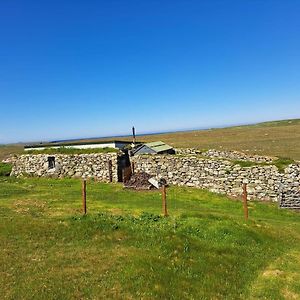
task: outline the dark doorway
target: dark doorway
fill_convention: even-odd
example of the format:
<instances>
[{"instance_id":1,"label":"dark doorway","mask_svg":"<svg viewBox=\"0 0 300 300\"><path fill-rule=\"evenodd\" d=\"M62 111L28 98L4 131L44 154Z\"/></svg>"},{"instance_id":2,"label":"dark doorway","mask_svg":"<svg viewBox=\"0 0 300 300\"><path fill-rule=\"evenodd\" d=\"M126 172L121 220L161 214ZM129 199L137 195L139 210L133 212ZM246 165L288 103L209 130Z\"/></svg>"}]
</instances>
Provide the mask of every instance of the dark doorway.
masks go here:
<instances>
[{"instance_id":1,"label":"dark doorway","mask_svg":"<svg viewBox=\"0 0 300 300\"><path fill-rule=\"evenodd\" d=\"M55 157L51 156L49 156L48 159L48 169L54 169L55 167Z\"/></svg>"},{"instance_id":2,"label":"dark doorway","mask_svg":"<svg viewBox=\"0 0 300 300\"><path fill-rule=\"evenodd\" d=\"M124 180L124 174L125 174L127 178L129 175L128 176L129 172L131 175L131 166L128 151L126 151L123 155L118 157L118 182L123 182ZM130 167L130 171L129 169Z\"/></svg>"}]
</instances>

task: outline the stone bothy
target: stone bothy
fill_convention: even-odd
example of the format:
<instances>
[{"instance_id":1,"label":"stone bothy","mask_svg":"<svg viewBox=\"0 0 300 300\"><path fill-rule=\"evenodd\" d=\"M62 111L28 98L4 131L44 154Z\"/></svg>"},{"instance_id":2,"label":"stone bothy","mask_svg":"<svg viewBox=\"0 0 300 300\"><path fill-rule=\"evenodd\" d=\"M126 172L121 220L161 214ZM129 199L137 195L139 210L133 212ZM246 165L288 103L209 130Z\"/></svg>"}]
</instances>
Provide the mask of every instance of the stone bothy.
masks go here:
<instances>
[{"instance_id":1,"label":"stone bothy","mask_svg":"<svg viewBox=\"0 0 300 300\"><path fill-rule=\"evenodd\" d=\"M242 167L234 160L246 160L247 155L239 152L217 152L210 149L206 154L185 150L178 155L146 155L135 155L129 158L136 172L145 172L158 178L165 178L169 184L207 189L211 191L237 197L242 196L242 182L248 183L248 192L249 198L267 201L277 201L281 207L300 208L300 162L289 165L282 174L278 171L277 167L271 164L272 159L267 157L249 156L248 160L254 162L268 162L268 165L255 164L249 167ZM100 181L120 181L120 173L122 169L124 154L118 153L97 153L93 154L75 154L71 155L61 154L50 155L42 154L35 155L31 154L21 155L13 160L13 169L11 175L18 176L27 175L36 176L94 178Z\"/></svg>"},{"instance_id":2,"label":"stone bothy","mask_svg":"<svg viewBox=\"0 0 300 300\"><path fill-rule=\"evenodd\" d=\"M118 171L117 167L118 165L117 161L119 156L118 153L97 153L93 154L75 154L71 155L63 154L48 155L44 154L38 154L34 155L30 154L22 155L13 161L13 167L11 175L16 176L20 176L24 175L44 177L55 177L60 178L64 177L87 178L95 178L101 181L110 181L110 172L111 172L113 181L118 181ZM110 163L112 167L108 167Z\"/></svg>"}]
</instances>

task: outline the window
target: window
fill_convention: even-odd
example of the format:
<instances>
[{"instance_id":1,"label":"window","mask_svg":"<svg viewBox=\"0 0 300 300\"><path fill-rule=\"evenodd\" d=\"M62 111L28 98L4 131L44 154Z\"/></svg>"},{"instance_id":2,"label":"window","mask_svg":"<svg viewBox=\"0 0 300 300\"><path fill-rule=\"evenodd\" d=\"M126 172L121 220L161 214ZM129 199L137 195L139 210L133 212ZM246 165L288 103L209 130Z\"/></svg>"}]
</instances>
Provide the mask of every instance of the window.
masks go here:
<instances>
[{"instance_id":1,"label":"window","mask_svg":"<svg viewBox=\"0 0 300 300\"><path fill-rule=\"evenodd\" d=\"M55 157L51 156L49 156L48 159L48 169L52 169L55 168Z\"/></svg>"}]
</instances>

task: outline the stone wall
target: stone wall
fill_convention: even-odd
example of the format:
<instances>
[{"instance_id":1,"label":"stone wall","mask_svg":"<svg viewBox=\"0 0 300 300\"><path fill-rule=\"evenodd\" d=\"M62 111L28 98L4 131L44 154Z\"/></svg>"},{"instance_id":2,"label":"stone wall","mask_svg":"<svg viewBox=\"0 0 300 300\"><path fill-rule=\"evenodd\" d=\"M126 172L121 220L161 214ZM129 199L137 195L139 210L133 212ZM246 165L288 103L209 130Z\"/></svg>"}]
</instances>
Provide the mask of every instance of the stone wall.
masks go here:
<instances>
[{"instance_id":1,"label":"stone wall","mask_svg":"<svg viewBox=\"0 0 300 300\"><path fill-rule=\"evenodd\" d=\"M181 155L188 155L203 154L201 153L205 151L204 150L200 150L195 148L175 148L175 153Z\"/></svg>"},{"instance_id":2,"label":"stone wall","mask_svg":"<svg viewBox=\"0 0 300 300\"><path fill-rule=\"evenodd\" d=\"M285 169L285 171L282 182L282 192L279 197L280 207L285 208L300 208L300 163L298 164L294 164Z\"/></svg>"},{"instance_id":3,"label":"stone wall","mask_svg":"<svg viewBox=\"0 0 300 300\"><path fill-rule=\"evenodd\" d=\"M237 151L221 150L212 149L206 150L201 150L193 148L177 148L176 150L175 148L176 154L185 155L196 155L194 154L200 155L205 157L216 158L233 160L240 161L249 161L257 163L261 163L265 162L269 163L273 161L276 157L263 156L259 155L248 154L241 152Z\"/></svg>"},{"instance_id":4,"label":"stone wall","mask_svg":"<svg viewBox=\"0 0 300 300\"><path fill-rule=\"evenodd\" d=\"M190 155L186 156L177 156L163 155L159 156L149 155L140 155L132 158L136 171L143 171L159 178L165 178L169 184L190 186L194 187L207 189L214 192L240 197L242 193L242 182L248 182L248 194L250 199L277 201L281 201L281 195L291 191L294 191L290 194L295 194L299 189L299 180L300 164L292 165L286 169L284 174L279 173L277 167L273 166L261 166L243 167L226 160L208 159Z\"/></svg>"},{"instance_id":5,"label":"stone wall","mask_svg":"<svg viewBox=\"0 0 300 300\"><path fill-rule=\"evenodd\" d=\"M207 189L214 192L240 197L242 193L242 183L247 181L249 199L255 199L279 202L280 207L300 208L300 163L293 164L286 168L283 174L279 172L276 166L271 165L265 166L259 164L249 167L242 167L229 160L214 158L206 158L202 156L189 154L190 155L140 155L131 157L131 161L134 162L136 172L143 171L159 178L165 178L169 184L194 187ZM42 154L36 155L22 155L17 157L12 161L13 165L13 169L11 175L17 176L28 175L33 176L64 177L95 178L101 181L109 181L109 171L108 162L112 161L112 177L113 181L118 181L118 169L120 154L116 153L83 154L65 155L61 154L51 155ZM48 159L49 155L55 157L55 168L49 169Z\"/></svg>"},{"instance_id":6,"label":"stone wall","mask_svg":"<svg viewBox=\"0 0 300 300\"><path fill-rule=\"evenodd\" d=\"M234 160L247 161L249 161L257 163L261 163L265 162L269 163L276 159L275 157L271 157L258 155L246 154L242 152L237 151L219 150L211 149L202 153L203 156L205 156L213 158L218 158Z\"/></svg>"},{"instance_id":7,"label":"stone wall","mask_svg":"<svg viewBox=\"0 0 300 300\"><path fill-rule=\"evenodd\" d=\"M11 175L16 176L20 176L24 175L44 177L56 177L60 178L65 177L88 178L95 178L100 181L109 181L109 161L112 161L112 175L113 181L118 181L117 161L118 157L118 153L99 153L97 154L80 154L68 155L62 154L48 155L44 154L30 155L31 154L19 156L12 161L13 167ZM48 163L48 157L55 157L55 167L50 169Z\"/></svg>"}]
</instances>

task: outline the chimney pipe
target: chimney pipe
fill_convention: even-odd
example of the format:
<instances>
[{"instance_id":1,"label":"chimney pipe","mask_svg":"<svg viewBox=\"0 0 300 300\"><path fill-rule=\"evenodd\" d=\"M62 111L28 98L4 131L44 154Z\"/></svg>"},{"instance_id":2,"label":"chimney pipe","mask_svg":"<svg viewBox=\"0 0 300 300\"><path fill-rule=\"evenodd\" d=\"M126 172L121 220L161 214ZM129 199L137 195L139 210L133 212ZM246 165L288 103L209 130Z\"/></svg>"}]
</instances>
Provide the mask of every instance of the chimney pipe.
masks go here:
<instances>
[{"instance_id":1,"label":"chimney pipe","mask_svg":"<svg viewBox=\"0 0 300 300\"><path fill-rule=\"evenodd\" d=\"M136 141L135 134L135 128L133 125L132 129L133 139L133 143L135 146Z\"/></svg>"}]
</instances>

